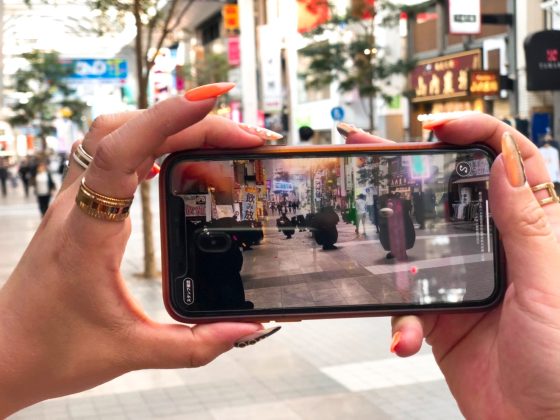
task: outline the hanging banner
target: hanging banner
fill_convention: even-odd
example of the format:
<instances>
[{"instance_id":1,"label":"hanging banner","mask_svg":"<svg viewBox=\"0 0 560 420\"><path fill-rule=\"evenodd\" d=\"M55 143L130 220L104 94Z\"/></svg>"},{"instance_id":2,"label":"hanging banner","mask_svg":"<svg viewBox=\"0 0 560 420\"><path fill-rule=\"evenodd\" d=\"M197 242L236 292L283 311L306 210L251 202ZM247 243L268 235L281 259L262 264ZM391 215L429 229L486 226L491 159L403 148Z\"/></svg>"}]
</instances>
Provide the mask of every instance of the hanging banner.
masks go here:
<instances>
[{"instance_id":1,"label":"hanging banner","mask_svg":"<svg viewBox=\"0 0 560 420\"><path fill-rule=\"evenodd\" d=\"M480 0L448 0L449 22L449 33L457 35L470 35L479 34L481 31L481 7Z\"/></svg>"},{"instance_id":2,"label":"hanging banner","mask_svg":"<svg viewBox=\"0 0 560 420\"><path fill-rule=\"evenodd\" d=\"M548 30L534 33L528 36L524 42L525 55L526 59L527 83L527 90L531 91L550 90L560 90L560 30Z\"/></svg>"},{"instance_id":3,"label":"hanging banner","mask_svg":"<svg viewBox=\"0 0 560 420\"><path fill-rule=\"evenodd\" d=\"M257 198L257 192L255 188L245 188L244 195L242 203L242 220L256 220Z\"/></svg>"},{"instance_id":4,"label":"hanging banner","mask_svg":"<svg viewBox=\"0 0 560 420\"><path fill-rule=\"evenodd\" d=\"M261 79L262 107L264 112L280 112L282 108L282 89L281 60L280 53L281 49L280 30L274 25L258 25L259 47L259 56L261 68Z\"/></svg>"}]
</instances>

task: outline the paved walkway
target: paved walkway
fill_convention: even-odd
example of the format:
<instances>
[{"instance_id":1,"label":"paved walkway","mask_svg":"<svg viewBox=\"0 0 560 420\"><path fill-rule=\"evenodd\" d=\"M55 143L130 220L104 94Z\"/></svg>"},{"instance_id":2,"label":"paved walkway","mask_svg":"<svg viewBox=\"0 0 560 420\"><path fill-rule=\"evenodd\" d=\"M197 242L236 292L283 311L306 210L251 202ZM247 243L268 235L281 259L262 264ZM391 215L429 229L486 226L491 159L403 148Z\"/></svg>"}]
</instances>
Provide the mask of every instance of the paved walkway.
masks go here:
<instances>
[{"instance_id":1,"label":"paved walkway","mask_svg":"<svg viewBox=\"0 0 560 420\"><path fill-rule=\"evenodd\" d=\"M385 318L351 319L287 323L279 333L251 347L232 350L208 366L198 369L141 371L128 374L94 389L71 396L47 401L26 409L10 418L16 419L146 419L245 420L414 419L462 419L427 346L417 357L401 360L389 352L390 338L389 320ZM38 226L39 214L34 198L25 199L20 192L11 192L7 199L0 197L0 284L5 280ZM160 320L169 320L162 303L160 283L134 279L133 274L141 270L142 259L140 214L138 199L132 210L133 230L123 267L132 292L142 303L150 315ZM154 209L158 208L154 189Z\"/></svg>"}]
</instances>

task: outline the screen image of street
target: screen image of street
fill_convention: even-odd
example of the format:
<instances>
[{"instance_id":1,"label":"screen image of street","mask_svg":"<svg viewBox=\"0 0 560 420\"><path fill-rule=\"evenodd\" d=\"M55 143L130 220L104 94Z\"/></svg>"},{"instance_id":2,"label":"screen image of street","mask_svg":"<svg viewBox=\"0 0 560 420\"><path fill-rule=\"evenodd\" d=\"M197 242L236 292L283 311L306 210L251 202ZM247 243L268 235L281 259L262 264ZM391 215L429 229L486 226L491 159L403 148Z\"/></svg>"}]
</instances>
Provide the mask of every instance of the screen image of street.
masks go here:
<instances>
[{"instance_id":1,"label":"screen image of street","mask_svg":"<svg viewBox=\"0 0 560 420\"><path fill-rule=\"evenodd\" d=\"M251 309L318 307L328 305L425 304L479 301L490 297L494 290L494 271L492 225L488 201L489 158L481 152L455 152L415 155L361 155L342 157L286 158L204 162L182 162L174 165L171 184L172 194L183 199L187 247L190 260L189 271L185 276L195 293L185 297L187 304L198 303L197 309Z\"/></svg>"}]
</instances>

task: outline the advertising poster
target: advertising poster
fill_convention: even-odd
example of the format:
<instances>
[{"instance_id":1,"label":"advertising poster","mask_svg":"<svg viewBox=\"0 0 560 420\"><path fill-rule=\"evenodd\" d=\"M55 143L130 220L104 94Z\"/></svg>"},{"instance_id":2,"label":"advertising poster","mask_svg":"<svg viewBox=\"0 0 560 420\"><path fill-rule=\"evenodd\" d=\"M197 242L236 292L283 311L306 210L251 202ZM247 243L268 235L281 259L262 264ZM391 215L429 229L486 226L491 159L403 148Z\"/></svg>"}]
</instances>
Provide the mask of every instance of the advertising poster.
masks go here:
<instances>
[{"instance_id":1,"label":"advertising poster","mask_svg":"<svg viewBox=\"0 0 560 420\"><path fill-rule=\"evenodd\" d=\"M208 194L186 194L182 195L185 205L185 216L188 218L196 218L204 217L209 221L211 217L211 209L210 202Z\"/></svg>"}]
</instances>

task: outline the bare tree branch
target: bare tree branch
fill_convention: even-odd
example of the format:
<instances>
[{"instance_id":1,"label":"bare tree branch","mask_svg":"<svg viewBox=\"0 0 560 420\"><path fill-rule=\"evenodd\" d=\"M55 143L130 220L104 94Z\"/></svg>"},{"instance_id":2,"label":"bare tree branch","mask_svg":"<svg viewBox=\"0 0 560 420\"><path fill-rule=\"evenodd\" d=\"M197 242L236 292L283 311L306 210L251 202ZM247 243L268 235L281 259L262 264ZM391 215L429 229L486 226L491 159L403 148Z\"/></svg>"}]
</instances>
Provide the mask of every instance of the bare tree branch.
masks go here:
<instances>
[{"instance_id":1,"label":"bare tree branch","mask_svg":"<svg viewBox=\"0 0 560 420\"><path fill-rule=\"evenodd\" d=\"M169 27L171 19L174 13L178 0L172 0L171 4L168 10L168 13L165 20L160 37L158 41L153 55L151 58L147 58L147 71L149 72L153 66L155 62L156 57L158 53L162 47L165 40L170 31Z\"/></svg>"}]
</instances>

